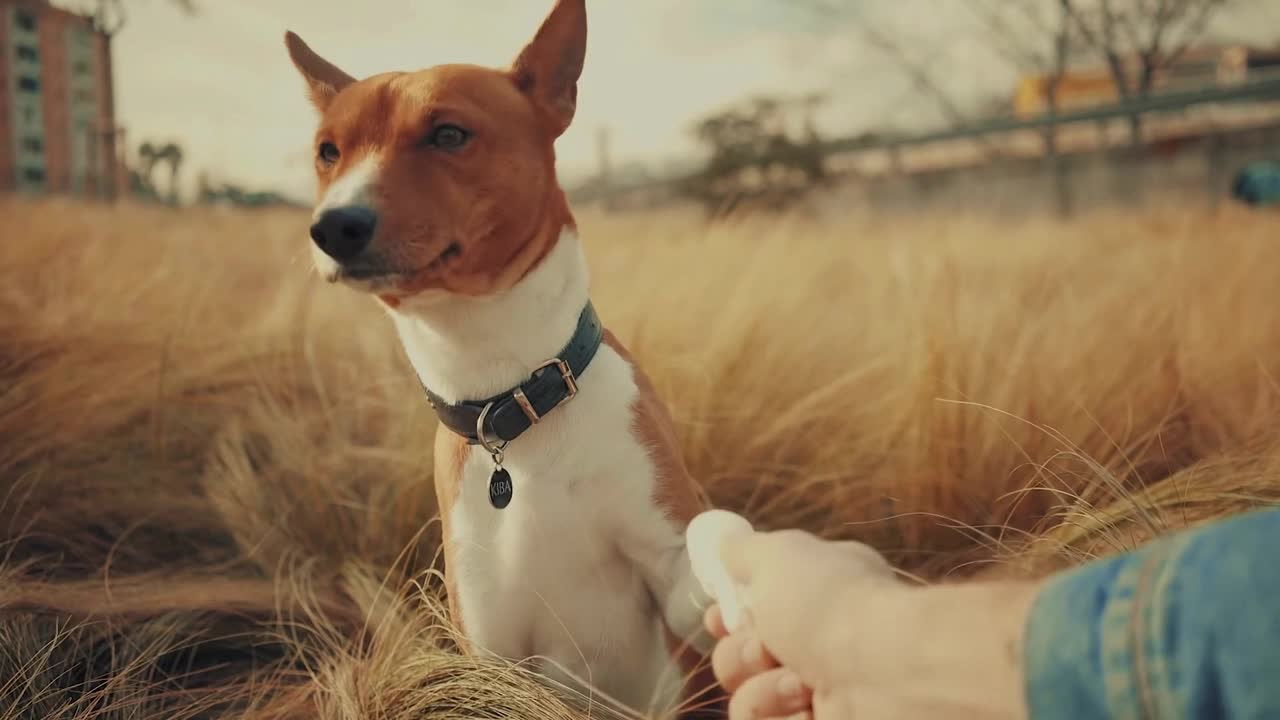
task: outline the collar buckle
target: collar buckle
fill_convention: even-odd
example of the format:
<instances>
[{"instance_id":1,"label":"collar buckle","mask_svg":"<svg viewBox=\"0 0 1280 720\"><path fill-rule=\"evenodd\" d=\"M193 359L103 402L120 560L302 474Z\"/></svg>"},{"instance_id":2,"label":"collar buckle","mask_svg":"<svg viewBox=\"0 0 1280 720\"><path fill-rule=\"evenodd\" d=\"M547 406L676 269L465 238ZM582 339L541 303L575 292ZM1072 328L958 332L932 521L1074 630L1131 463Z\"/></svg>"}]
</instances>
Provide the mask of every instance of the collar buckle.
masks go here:
<instances>
[{"instance_id":1,"label":"collar buckle","mask_svg":"<svg viewBox=\"0 0 1280 720\"><path fill-rule=\"evenodd\" d=\"M577 373L587 370L603 341L603 329L592 305L588 300L579 316L577 329L557 356L538 365L521 385L484 400L465 400L449 404L423 384L429 403L444 426L467 439L468 444L480 444L491 453L501 450L505 444L514 440L530 427L537 424L551 412L575 397L579 392Z\"/></svg>"},{"instance_id":2,"label":"collar buckle","mask_svg":"<svg viewBox=\"0 0 1280 720\"><path fill-rule=\"evenodd\" d=\"M545 412L550 412L577 396L578 388L574 374L567 362L557 357L540 364L531 375L536 376L544 370L554 366L559 372L565 384L567 392L554 406ZM539 423L542 416L538 414L521 388L517 388L513 393L514 399L530 422L535 425Z\"/></svg>"}]
</instances>

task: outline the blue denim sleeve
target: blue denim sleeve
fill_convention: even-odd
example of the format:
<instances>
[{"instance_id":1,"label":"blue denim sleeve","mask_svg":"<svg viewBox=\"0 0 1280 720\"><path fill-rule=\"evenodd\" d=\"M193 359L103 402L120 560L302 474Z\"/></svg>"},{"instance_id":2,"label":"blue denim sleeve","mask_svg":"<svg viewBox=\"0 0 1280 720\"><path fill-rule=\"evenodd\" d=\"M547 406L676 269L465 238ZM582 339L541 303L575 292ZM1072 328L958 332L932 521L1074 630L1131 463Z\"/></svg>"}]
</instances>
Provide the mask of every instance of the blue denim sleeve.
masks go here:
<instances>
[{"instance_id":1,"label":"blue denim sleeve","mask_svg":"<svg viewBox=\"0 0 1280 720\"><path fill-rule=\"evenodd\" d=\"M1027 620L1024 662L1030 720L1192 720L1280 718L1280 508L1251 512L1157 540L1136 551L1101 559L1052 577L1040 594Z\"/></svg>"}]
</instances>

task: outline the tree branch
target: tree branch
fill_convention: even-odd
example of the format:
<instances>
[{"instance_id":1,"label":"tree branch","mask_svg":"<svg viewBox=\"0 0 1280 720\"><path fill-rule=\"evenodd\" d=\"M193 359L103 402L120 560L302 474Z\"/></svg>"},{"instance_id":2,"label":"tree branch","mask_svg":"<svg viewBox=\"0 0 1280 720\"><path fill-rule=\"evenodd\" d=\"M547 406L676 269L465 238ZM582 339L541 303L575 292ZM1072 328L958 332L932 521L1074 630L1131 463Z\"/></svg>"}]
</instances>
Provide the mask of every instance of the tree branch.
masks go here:
<instances>
[{"instance_id":1,"label":"tree branch","mask_svg":"<svg viewBox=\"0 0 1280 720\"><path fill-rule=\"evenodd\" d=\"M974 13L987 27L996 52L1000 54L1014 66L1041 72L1046 72L1052 64L1049 58L1024 45L1020 44L1017 39L1026 35L1014 29L1000 12L991 6L987 0L970 0L969 6Z\"/></svg>"},{"instance_id":2,"label":"tree branch","mask_svg":"<svg viewBox=\"0 0 1280 720\"><path fill-rule=\"evenodd\" d=\"M950 121L957 126L967 123L968 119L949 95L933 78L926 67L919 63L897 43L865 20L857 19L854 21L865 40L871 45L892 58L911 79L917 88L927 91ZM817 13L830 20L839 19L843 14L840 8L831 2L823 0L811 0L807 4Z\"/></svg>"},{"instance_id":3,"label":"tree branch","mask_svg":"<svg viewBox=\"0 0 1280 720\"><path fill-rule=\"evenodd\" d=\"M1135 48L1142 47L1143 43L1137 22L1131 13L1122 13L1114 16L1112 21L1119 25L1123 31L1130 45Z\"/></svg>"},{"instance_id":4,"label":"tree branch","mask_svg":"<svg viewBox=\"0 0 1280 720\"><path fill-rule=\"evenodd\" d=\"M1186 30L1180 41L1171 45L1172 49L1165 55L1164 62L1168 64L1175 62L1188 50L1190 46L1202 36L1207 26L1213 10L1218 9L1224 4L1221 0L1200 0L1196 7L1197 13L1186 26Z\"/></svg>"},{"instance_id":5,"label":"tree branch","mask_svg":"<svg viewBox=\"0 0 1280 720\"><path fill-rule=\"evenodd\" d=\"M1115 17L1110 0L1102 0L1102 29L1101 34L1087 23L1071 0L1064 0L1062 7L1087 43L1097 52L1103 56L1111 73L1118 92L1122 99L1127 99L1132 95L1128 75L1122 58L1115 44Z\"/></svg>"},{"instance_id":6,"label":"tree branch","mask_svg":"<svg viewBox=\"0 0 1280 720\"><path fill-rule=\"evenodd\" d=\"M1017 9L1027 22L1034 27L1038 34L1046 37L1054 35L1056 32L1044 17L1033 9L1040 6L1039 0L1023 0L1012 2L1012 6Z\"/></svg>"}]
</instances>

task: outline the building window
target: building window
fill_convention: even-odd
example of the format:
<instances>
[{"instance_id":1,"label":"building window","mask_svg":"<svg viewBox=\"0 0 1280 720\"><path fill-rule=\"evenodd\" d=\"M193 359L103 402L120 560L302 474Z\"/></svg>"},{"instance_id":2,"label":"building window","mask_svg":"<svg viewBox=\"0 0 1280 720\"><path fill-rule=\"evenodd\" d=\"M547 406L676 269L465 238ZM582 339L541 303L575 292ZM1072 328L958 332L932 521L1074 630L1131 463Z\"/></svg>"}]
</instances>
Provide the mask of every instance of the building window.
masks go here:
<instances>
[{"instance_id":1,"label":"building window","mask_svg":"<svg viewBox=\"0 0 1280 720\"><path fill-rule=\"evenodd\" d=\"M25 137L22 143L23 148L32 153L41 153L43 150L43 143L40 137Z\"/></svg>"},{"instance_id":2,"label":"building window","mask_svg":"<svg viewBox=\"0 0 1280 720\"><path fill-rule=\"evenodd\" d=\"M33 62L39 62L39 54L36 47L25 45L18 45L16 48L16 55L18 59Z\"/></svg>"},{"instance_id":3,"label":"building window","mask_svg":"<svg viewBox=\"0 0 1280 720\"><path fill-rule=\"evenodd\" d=\"M36 78L28 76L21 76L18 81L19 90L35 93L39 92L40 86L39 80Z\"/></svg>"},{"instance_id":4,"label":"building window","mask_svg":"<svg viewBox=\"0 0 1280 720\"><path fill-rule=\"evenodd\" d=\"M43 169L34 167L31 167L24 169L24 178L27 182L34 183L42 183L45 179L45 173Z\"/></svg>"},{"instance_id":5,"label":"building window","mask_svg":"<svg viewBox=\"0 0 1280 720\"><path fill-rule=\"evenodd\" d=\"M77 61L72 65L73 73L77 75L88 75L90 72L90 64L86 61Z\"/></svg>"},{"instance_id":6,"label":"building window","mask_svg":"<svg viewBox=\"0 0 1280 720\"><path fill-rule=\"evenodd\" d=\"M18 27L23 30L30 32L36 31L36 19L30 12L20 9L15 12L15 20Z\"/></svg>"},{"instance_id":7,"label":"building window","mask_svg":"<svg viewBox=\"0 0 1280 720\"><path fill-rule=\"evenodd\" d=\"M25 123L30 124L35 124L37 121L36 108L29 105L23 108L23 118Z\"/></svg>"},{"instance_id":8,"label":"building window","mask_svg":"<svg viewBox=\"0 0 1280 720\"><path fill-rule=\"evenodd\" d=\"M90 90L80 89L74 92L74 100L79 103L88 104L92 104L94 100L93 92Z\"/></svg>"}]
</instances>

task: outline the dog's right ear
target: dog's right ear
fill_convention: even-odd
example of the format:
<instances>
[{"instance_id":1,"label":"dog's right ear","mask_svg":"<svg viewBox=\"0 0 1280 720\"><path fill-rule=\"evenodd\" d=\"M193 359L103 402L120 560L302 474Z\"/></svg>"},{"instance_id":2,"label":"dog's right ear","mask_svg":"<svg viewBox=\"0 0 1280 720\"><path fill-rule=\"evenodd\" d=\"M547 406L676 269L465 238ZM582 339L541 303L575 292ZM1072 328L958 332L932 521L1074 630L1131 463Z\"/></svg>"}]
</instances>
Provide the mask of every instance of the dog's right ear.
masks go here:
<instances>
[{"instance_id":1,"label":"dog's right ear","mask_svg":"<svg viewBox=\"0 0 1280 720\"><path fill-rule=\"evenodd\" d=\"M587 22L585 0L558 0L531 41L522 51L513 64L511 73L518 87L533 100L548 122L553 136L558 137L569 127L576 112L578 83L584 65L587 39Z\"/></svg>"},{"instance_id":2,"label":"dog's right ear","mask_svg":"<svg viewBox=\"0 0 1280 720\"><path fill-rule=\"evenodd\" d=\"M296 68L307 82L311 101L320 112L324 112L334 97L344 88L356 80L317 54L295 33L288 31L285 35L285 43L291 59Z\"/></svg>"}]
</instances>

